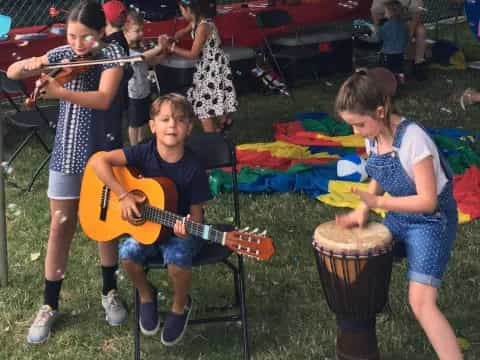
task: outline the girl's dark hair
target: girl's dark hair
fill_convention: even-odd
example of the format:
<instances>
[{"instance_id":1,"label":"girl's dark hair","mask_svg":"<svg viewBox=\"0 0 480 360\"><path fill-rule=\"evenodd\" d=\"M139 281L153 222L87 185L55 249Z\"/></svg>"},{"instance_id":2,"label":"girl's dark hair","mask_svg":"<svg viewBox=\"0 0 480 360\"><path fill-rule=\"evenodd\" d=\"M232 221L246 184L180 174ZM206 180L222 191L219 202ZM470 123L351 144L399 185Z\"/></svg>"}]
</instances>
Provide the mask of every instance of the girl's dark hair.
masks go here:
<instances>
[{"instance_id":1,"label":"girl's dark hair","mask_svg":"<svg viewBox=\"0 0 480 360\"><path fill-rule=\"evenodd\" d=\"M97 2L89 0L84 0L77 4L70 10L68 15L67 22L78 22L91 29L98 31L102 30L106 25L106 21L104 12L101 5Z\"/></svg>"},{"instance_id":2,"label":"girl's dark hair","mask_svg":"<svg viewBox=\"0 0 480 360\"><path fill-rule=\"evenodd\" d=\"M356 114L374 116L378 107L384 107L385 111L385 117L381 119L386 127L390 129L390 116L395 110L392 98L389 94L386 94L384 89L372 75L366 70L361 70L350 76L341 86L335 100L335 111L338 115L342 112L348 112Z\"/></svg>"},{"instance_id":3,"label":"girl's dark hair","mask_svg":"<svg viewBox=\"0 0 480 360\"><path fill-rule=\"evenodd\" d=\"M216 0L177 0L178 5L180 5L186 8L190 8L192 12L196 18L202 17L207 18L214 18L216 15Z\"/></svg>"},{"instance_id":4,"label":"girl's dark hair","mask_svg":"<svg viewBox=\"0 0 480 360\"><path fill-rule=\"evenodd\" d=\"M187 122L192 123L196 117L192 106L185 96L175 93L170 93L159 97L154 100L151 106L150 115L150 119L154 119L155 117L160 111L162 105L167 102L171 105L172 109L172 113L174 117L178 117Z\"/></svg>"}]
</instances>

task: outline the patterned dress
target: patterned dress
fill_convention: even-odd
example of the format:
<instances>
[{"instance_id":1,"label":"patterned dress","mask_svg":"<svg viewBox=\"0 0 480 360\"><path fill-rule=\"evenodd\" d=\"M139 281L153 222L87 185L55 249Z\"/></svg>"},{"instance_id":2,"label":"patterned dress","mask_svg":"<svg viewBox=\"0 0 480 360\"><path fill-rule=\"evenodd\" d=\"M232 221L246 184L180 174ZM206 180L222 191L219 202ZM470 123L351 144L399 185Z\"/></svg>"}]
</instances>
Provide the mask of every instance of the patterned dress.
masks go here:
<instances>
[{"instance_id":1,"label":"patterned dress","mask_svg":"<svg viewBox=\"0 0 480 360\"><path fill-rule=\"evenodd\" d=\"M234 112L238 109L238 104L228 57L223 50L221 46L221 42L218 31L212 20L203 20L198 24L207 23L211 28L211 32L203 47L199 60L196 65L193 77L193 83L187 92L187 98L191 103L198 118L201 119L225 115ZM192 38L194 38L197 26L192 30Z\"/></svg>"},{"instance_id":2,"label":"patterned dress","mask_svg":"<svg viewBox=\"0 0 480 360\"><path fill-rule=\"evenodd\" d=\"M104 141L103 129L99 123L99 111L60 99L58 122L52 155L49 169L66 174L82 174L88 159L93 152L101 148ZM104 70L120 65L111 64L93 65L63 86L67 89L73 91L97 91L101 75ZM64 45L51 50L47 54L49 63L56 63L65 59L72 60L76 56L70 45ZM101 59L114 59L122 56L123 52L118 46L111 44L102 49L96 58Z\"/></svg>"}]
</instances>

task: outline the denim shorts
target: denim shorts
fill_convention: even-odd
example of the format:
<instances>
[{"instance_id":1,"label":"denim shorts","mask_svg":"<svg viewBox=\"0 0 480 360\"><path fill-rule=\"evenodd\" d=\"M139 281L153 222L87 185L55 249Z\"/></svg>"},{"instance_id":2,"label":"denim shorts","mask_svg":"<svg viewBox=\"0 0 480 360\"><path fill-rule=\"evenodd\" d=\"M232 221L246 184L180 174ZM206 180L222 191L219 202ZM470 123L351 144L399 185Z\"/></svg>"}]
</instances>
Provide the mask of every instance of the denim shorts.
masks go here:
<instances>
[{"instance_id":1,"label":"denim shorts","mask_svg":"<svg viewBox=\"0 0 480 360\"><path fill-rule=\"evenodd\" d=\"M419 214L409 215L389 213L384 222L391 232L395 240L405 249L407 261L407 276L408 280L431 286L436 288L440 287L442 277L447 267L456 233L457 225L457 216L456 209L447 213L441 212L426 216Z\"/></svg>"},{"instance_id":2,"label":"denim shorts","mask_svg":"<svg viewBox=\"0 0 480 360\"><path fill-rule=\"evenodd\" d=\"M83 174L67 174L53 170L49 170L49 177L47 195L50 199L58 200L62 200L79 199L80 195L80 191Z\"/></svg>"},{"instance_id":3,"label":"denim shorts","mask_svg":"<svg viewBox=\"0 0 480 360\"><path fill-rule=\"evenodd\" d=\"M129 237L120 245L119 256L121 260L130 260L139 264L144 265L148 262L157 262L164 265L173 264L185 269L191 269L193 258L199 253L204 241L198 237L190 236L184 239L174 236L172 236L167 239L148 245L141 244L131 237Z\"/></svg>"}]
</instances>

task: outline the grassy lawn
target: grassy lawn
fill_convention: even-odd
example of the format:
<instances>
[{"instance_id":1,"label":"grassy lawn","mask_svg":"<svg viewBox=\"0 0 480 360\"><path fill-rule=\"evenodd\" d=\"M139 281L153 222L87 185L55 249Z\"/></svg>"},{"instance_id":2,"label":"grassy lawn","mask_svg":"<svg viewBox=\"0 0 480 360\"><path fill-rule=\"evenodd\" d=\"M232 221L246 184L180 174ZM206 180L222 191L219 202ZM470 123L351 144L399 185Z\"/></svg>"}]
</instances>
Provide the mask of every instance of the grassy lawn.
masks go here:
<instances>
[{"instance_id":1,"label":"grassy lawn","mask_svg":"<svg viewBox=\"0 0 480 360\"><path fill-rule=\"evenodd\" d=\"M127 325L111 329L105 322L100 300L101 277L96 244L86 238L79 229L71 249L68 269L61 296L61 317L49 342L39 346L27 345L25 339L27 329L42 299L43 283L43 265L49 226L48 204L46 195L47 175L45 170L31 193L25 194L9 186L6 191L7 204L16 204L16 209L7 210L9 270L9 286L0 290L0 359L128 359L132 357L133 341L131 330L133 325L132 314ZM329 207L302 194L241 194L242 224L266 229L276 242L277 254L268 264L246 260L247 300L251 351L254 359L334 359L335 321L323 297L311 247L312 234L317 225L330 219L340 210ZM480 359L480 221L460 225L452 256L439 295L439 304L458 335L468 341L465 359ZM479 74L476 70L458 71L431 70L428 82L420 83L411 81L401 90L399 104L403 115L422 121L427 127L462 127L480 134L480 106L470 108L464 113L452 96L469 87L480 87ZM291 119L293 114L302 111L320 111L331 112L334 96L345 75L323 77L317 84L305 84L295 90L295 103L284 97L253 94L240 97L241 109L235 119L234 134L237 143L273 141L273 122ZM392 314L389 318L381 317L376 328L384 359L434 359L435 355L424 334L408 308L406 298L405 263L394 265L390 293ZM142 339L142 359L242 359L240 327L236 323L194 326L189 328L182 343L173 348L164 348L158 336ZM193 297L200 313L201 304L220 304L230 296L231 282L228 272L222 267L205 267L194 272ZM33 147L15 162L13 175L16 180L25 179L28 169L38 163L42 155L39 147ZM207 211L209 219L221 221L230 216L228 196L222 195L210 202ZM462 25L459 30L460 45L470 59L480 59L480 46ZM165 272L153 272L150 277L162 293L161 310L168 310L170 296ZM119 288L128 306L132 310L132 292L130 283L122 272L119 277ZM453 37L446 27L439 32L442 37ZM10 132L6 142L10 144L13 136Z\"/></svg>"}]
</instances>

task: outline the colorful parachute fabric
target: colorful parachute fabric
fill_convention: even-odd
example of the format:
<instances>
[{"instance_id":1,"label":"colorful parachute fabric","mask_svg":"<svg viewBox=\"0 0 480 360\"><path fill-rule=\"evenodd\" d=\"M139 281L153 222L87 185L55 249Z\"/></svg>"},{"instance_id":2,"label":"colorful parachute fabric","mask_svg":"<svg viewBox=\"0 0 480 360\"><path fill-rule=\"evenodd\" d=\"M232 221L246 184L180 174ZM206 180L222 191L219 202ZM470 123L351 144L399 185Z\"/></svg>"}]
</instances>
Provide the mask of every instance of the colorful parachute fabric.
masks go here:
<instances>
[{"instance_id":1,"label":"colorful parachute fabric","mask_svg":"<svg viewBox=\"0 0 480 360\"><path fill-rule=\"evenodd\" d=\"M356 153L361 156L365 154L364 139L353 134L349 126L334 119L325 113L302 113L295 116L295 121L275 123L275 141L270 143L239 144L236 149L239 191L253 193L264 192L300 192L332 206L355 208L358 204L358 198L350 192L352 186L363 187L367 184L343 181L337 175L337 160L349 154ZM466 222L480 217L480 209L477 205L480 195L480 154L476 153L472 145L478 140L472 133L459 129L429 129L430 133L446 158L455 174L454 193L458 206L461 222ZM215 170L210 175L210 186L214 194L231 190L231 178L228 171ZM379 209L377 213L384 215Z\"/></svg>"}]
</instances>

